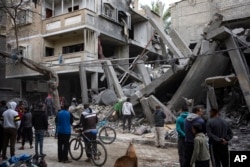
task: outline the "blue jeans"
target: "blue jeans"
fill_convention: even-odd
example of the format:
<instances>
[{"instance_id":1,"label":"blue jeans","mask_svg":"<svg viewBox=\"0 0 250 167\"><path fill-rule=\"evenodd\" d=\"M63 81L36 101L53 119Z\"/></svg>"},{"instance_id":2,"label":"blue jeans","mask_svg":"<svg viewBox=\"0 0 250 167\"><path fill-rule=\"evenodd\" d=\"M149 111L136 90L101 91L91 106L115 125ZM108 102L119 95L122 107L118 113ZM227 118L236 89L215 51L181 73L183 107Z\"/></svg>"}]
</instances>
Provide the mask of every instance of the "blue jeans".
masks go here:
<instances>
[{"instance_id":1,"label":"blue jeans","mask_svg":"<svg viewBox=\"0 0 250 167\"><path fill-rule=\"evenodd\" d=\"M38 154L38 143L40 147L40 155L44 154L43 153L43 142L44 134L45 130L35 130L35 152L37 156Z\"/></svg>"}]
</instances>

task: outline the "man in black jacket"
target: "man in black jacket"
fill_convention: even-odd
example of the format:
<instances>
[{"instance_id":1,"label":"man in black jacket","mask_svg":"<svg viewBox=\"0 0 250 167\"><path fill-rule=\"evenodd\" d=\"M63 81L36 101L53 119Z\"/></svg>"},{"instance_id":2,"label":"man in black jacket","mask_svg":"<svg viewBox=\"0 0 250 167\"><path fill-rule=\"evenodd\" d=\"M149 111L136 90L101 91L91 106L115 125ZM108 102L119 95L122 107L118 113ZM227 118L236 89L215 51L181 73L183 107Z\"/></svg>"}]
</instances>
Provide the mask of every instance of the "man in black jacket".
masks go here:
<instances>
[{"instance_id":1,"label":"man in black jacket","mask_svg":"<svg viewBox=\"0 0 250 167\"><path fill-rule=\"evenodd\" d=\"M80 127L82 127L84 131L84 133L90 141L91 140L96 140L96 136L97 132L96 125L98 121L98 118L95 111L92 110L89 106L89 104L84 104L84 110L81 115L80 122L75 128ZM91 162L91 152L89 142L88 140L84 138L85 145L86 147L85 152L86 150L87 160L86 158L85 162Z\"/></svg>"},{"instance_id":2,"label":"man in black jacket","mask_svg":"<svg viewBox=\"0 0 250 167\"><path fill-rule=\"evenodd\" d=\"M164 138L165 138L164 120L166 117L165 113L161 110L161 107L157 105L154 114L155 131L155 141L156 147L161 148L165 148Z\"/></svg>"},{"instance_id":3,"label":"man in black jacket","mask_svg":"<svg viewBox=\"0 0 250 167\"><path fill-rule=\"evenodd\" d=\"M34 126L35 132L35 154L38 155L38 144L40 147L40 154L41 156L45 156L45 154L43 152L43 144L44 132L48 130L48 120L47 116L45 112L45 105L43 103L39 103L35 108L35 109L32 116L32 125Z\"/></svg>"},{"instance_id":4,"label":"man in black jacket","mask_svg":"<svg viewBox=\"0 0 250 167\"><path fill-rule=\"evenodd\" d=\"M229 165L229 158L228 145L228 141L232 139L233 135L233 133L228 123L219 116L219 111L216 109L211 109L210 114L210 118L207 123L206 128L207 126L207 134L209 138L209 142L211 158L212 163L213 167L223 167L228 167Z\"/></svg>"}]
</instances>

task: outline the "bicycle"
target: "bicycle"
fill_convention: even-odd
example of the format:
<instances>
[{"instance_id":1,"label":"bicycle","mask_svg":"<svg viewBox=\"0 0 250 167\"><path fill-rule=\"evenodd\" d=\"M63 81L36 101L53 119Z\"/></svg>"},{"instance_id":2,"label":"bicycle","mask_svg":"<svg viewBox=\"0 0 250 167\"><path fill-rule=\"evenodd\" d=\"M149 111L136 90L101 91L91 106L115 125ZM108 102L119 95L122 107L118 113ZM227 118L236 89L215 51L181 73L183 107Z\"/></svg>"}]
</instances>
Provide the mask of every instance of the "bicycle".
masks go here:
<instances>
[{"instance_id":1,"label":"bicycle","mask_svg":"<svg viewBox=\"0 0 250 167\"><path fill-rule=\"evenodd\" d=\"M84 134L83 130L78 130L79 134L75 137L70 140L70 146L69 153L72 159L77 161L78 160L82 157L85 147L84 143L84 139L86 139L90 144L90 149L88 149L92 151L90 153L91 155L91 161L97 166L101 166L105 164L107 159L107 151L104 145L98 140L91 140Z\"/></svg>"},{"instance_id":2,"label":"bicycle","mask_svg":"<svg viewBox=\"0 0 250 167\"><path fill-rule=\"evenodd\" d=\"M115 129L107 125L109 121L108 122L107 118L106 118L101 121L97 123L97 127L99 134L98 132L98 137L102 143L106 144L110 144L114 142L116 138L116 133Z\"/></svg>"}]
</instances>

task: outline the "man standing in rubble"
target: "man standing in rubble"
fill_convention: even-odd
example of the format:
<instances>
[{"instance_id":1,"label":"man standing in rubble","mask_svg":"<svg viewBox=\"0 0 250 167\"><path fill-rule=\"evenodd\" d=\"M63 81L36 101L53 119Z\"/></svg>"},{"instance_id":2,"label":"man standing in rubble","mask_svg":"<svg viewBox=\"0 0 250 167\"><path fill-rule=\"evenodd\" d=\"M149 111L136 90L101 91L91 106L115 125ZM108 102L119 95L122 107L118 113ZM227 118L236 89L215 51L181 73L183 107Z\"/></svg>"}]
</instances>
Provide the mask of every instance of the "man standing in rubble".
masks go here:
<instances>
[{"instance_id":1,"label":"man standing in rubble","mask_svg":"<svg viewBox=\"0 0 250 167\"><path fill-rule=\"evenodd\" d=\"M166 114L164 113L159 105L157 105L154 113L154 117L155 131L155 143L157 148L165 148L165 144L164 141L165 137L164 120L166 118Z\"/></svg>"},{"instance_id":2,"label":"man standing in rubble","mask_svg":"<svg viewBox=\"0 0 250 167\"><path fill-rule=\"evenodd\" d=\"M195 137L192 131L192 126L196 124L200 124L202 126L203 132L204 134L206 131L206 127L205 122L201 116L202 116L204 112L203 111L203 106L199 105L200 106L195 106L192 111L192 113L189 113L189 114L186 119L184 123L185 135L185 154L184 152L185 159L184 166L186 167L190 167L190 164L194 148L194 137Z\"/></svg>"},{"instance_id":3,"label":"man standing in rubble","mask_svg":"<svg viewBox=\"0 0 250 167\"><path fill-rule=\"evenodd\" d=\"M180 110L180 112L181 112L179 116L176 120L176 128L178 135L178 153L179 157L180 167L184 167L184 163L185 159L184 155L185 153L185 133L184 124L185 120L187 117L189 113L188 111L188 107L187 105L183 105Z\"/></svg>"},{"instance_id":4,"label":"man standing in rubble","mask_svg":"<svg viewBox=\"0 0 250 167\"><path fill-rule=\"evenodd\" d=\"M211 109L210 114L210 119L208 120L206 128L207 128L207 134L209 138L209 142L211 158L213 167L220 167L222 164L222 167L228 167L229 165L229 158L228 145L228 141L232 139L233 135L233 133L228 123L219 116L219 111L216 109Z\"/></svg>"},{"instance_id":5,"label":"man standing in rubble","mask_svg":"<svg viewBox=\"0 0 250 167\"><path fill-rule=\"evenodd\" d=\"M135 114L132 103L130 102L130 98L127 98L126 102L124 102L122 107L123 121L123 134L125 131L125 125L127 120L128 122L128 128L130 134L131 124L132 115L136 116L135 115Z\"/></svg>"}]
</instances>

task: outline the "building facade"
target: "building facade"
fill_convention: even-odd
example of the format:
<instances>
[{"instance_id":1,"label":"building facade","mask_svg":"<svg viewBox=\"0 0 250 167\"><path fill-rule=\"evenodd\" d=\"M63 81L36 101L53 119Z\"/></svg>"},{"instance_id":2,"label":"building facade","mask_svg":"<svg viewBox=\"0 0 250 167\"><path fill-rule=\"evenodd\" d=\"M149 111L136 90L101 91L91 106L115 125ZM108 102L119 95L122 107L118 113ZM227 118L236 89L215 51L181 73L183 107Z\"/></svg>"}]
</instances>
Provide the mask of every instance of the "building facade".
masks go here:
<instances>
[{"instance_id":1,"label":"building facade","mask_svg":"<svg viewBox=\"0 0 250 167\"><path fill-rule=\"evenodd\" d=\"M135 9L131 8L127 0L41 0L36 7L32 2L28 0L23 6L24 10L20 11L19 16L17 21L18 25L19 47L23 56L50 67L58 73L60 79L59 94L69 99L75 96L80 98L79 64L84 63L86 66L88 81L88 88L106 87L106 83L99 82L104 70L97 63L98 59L107 58L112 58L119 59L117 62L124 66L125 68L129 66L129 58L135 57L141 53L154 33L154 30L149 23L146 17L142 15ZM46 90L38 87L43 81L38 73L27 68L19 64L8 64L6 72L6 78L19 78L26 81L26 85L27 91L31 91ZM11 32L7 40L7 48L10 53L16 48L16 42L10 26L6 28ZM150 55L161 55L161 50L153 45L151 42L147 49ZM138 6L137 0L135 5ZM27 86L29 84L35 86Z\"/></svg>"},{"instance_id":2,"label":"building facade","mask_svg":"<svg viewBox=\"0 0 250 167\"><path fill-rule=\"evenodd\" d=\"M202 37L199 35L203 33L203 29L209 22L214 13L218 13L223 15L223 19L225 26L230 26L230 28L234 28L236 22L237 27L244 26L245 23L249 25L250 11L250 0L193 0L183 0L171 5L171 18L172 28L178 31L186 43L190 44L195 43Z\"/></svg>"}]
</instances>

